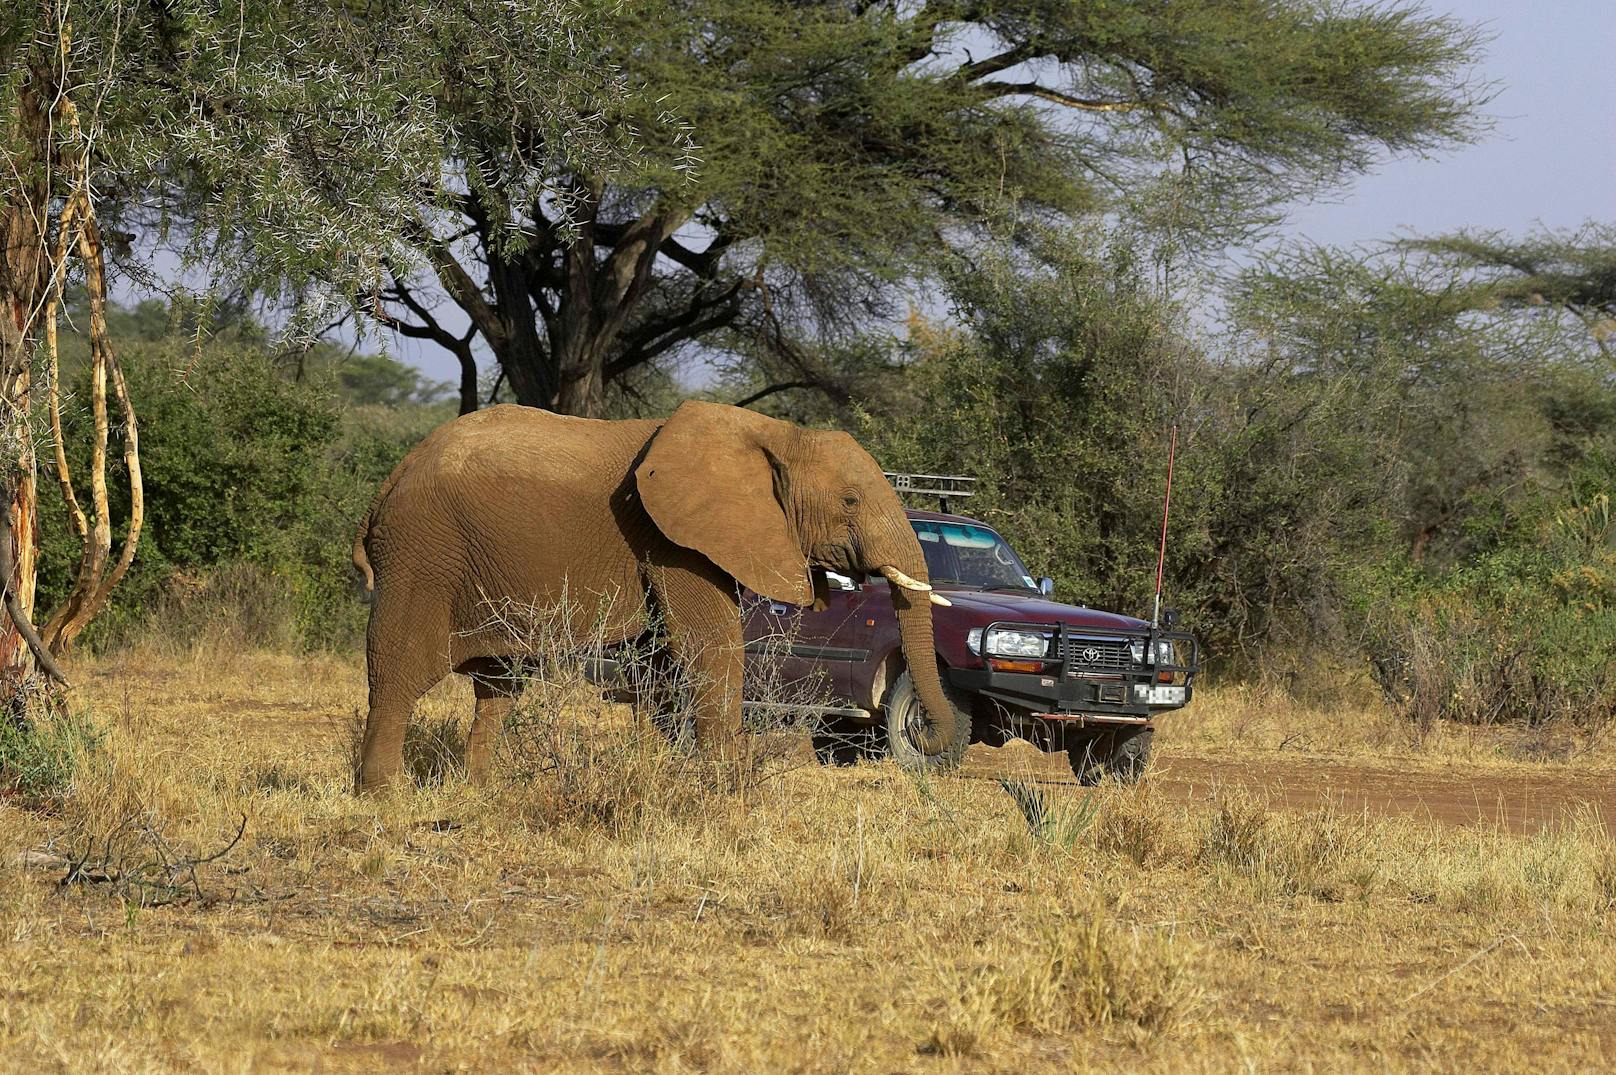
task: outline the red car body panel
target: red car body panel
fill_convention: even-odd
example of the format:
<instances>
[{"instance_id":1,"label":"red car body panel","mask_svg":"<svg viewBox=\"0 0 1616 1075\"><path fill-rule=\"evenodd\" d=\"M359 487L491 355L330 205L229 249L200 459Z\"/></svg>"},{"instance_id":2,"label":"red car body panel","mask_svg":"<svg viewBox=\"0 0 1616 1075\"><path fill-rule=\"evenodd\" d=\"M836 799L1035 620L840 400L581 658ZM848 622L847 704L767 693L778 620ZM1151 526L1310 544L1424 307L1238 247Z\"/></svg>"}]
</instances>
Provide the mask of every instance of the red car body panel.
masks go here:
<instances>
[{"instance_id":1,"label":"red car body panel","mask_svg":"<svg viewBox=\"0 0 1616 1075\"><path fill-rule=\"evenodd\" d=\"M832 590L827 609L820 611L781 604L747 593L743 605L748 652L756 654L767 649L772 638L781 680L808 685L838 701L873 710L879 706L894 660L900 660L900 638L886 580L878 576L859 581L855 590ZM939 582L935 588L953 604L933 607L934 644L941 662L949 669L984 669L984 660L967 647L970 630L1003 621L1066 625L1080 633L1084 628L1112 631L1148 630L1148 621L1058 602L1031 591L986 591ZM910 509L907 514L912 521L955 523L993 529L969 517Z\"/></svg>"}]
</instances>

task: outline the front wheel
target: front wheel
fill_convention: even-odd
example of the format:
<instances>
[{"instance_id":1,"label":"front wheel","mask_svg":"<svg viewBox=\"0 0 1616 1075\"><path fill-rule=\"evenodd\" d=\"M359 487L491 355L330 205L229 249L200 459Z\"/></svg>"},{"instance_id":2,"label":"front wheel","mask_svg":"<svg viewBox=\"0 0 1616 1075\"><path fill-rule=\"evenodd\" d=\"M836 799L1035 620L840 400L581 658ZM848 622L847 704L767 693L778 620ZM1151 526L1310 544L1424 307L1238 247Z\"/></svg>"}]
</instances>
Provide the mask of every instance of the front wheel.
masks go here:
<instances>
[{"instance_id":1,"label":"front wheel","mask_svg":"<svg viewBox=\"0 0 1616 1075\"><path fill-rule=\"evenodd\" d=\"M971 739L971 722L970 699L944 682L944 692L950 701L949 713L938 715L924 714L910 674L907 668L890 687L883 705L888 754L904 768L916 772L940 773L953 771L961 765ZM954 733L950 747L941 754L928 757L915 744L913 735L927 715L937 721L952 722Z\"/></svg>"},{"instance_id":2,"label":"front wheel","mask_svg":"<svg viewBox=\"0 0 1616 1075\"><path fill-rule=\"evenodd\" d=\"M1147 767L1154 730L1148 727L1130 727L1090 734L1077 735L1066 744L1068 760L1079 783L1084 786L1096 786L1108 775L1125 784L1135 784L1142 778Z\"/></svg>"}]
</instances>

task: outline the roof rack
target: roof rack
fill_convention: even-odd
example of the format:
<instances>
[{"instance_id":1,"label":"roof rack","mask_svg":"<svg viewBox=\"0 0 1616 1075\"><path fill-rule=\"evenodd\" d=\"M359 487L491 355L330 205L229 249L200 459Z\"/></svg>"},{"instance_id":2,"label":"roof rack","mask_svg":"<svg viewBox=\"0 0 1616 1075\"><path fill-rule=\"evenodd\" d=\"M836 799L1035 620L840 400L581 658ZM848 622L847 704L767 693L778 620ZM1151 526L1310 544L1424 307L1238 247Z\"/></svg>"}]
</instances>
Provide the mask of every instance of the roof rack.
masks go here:
<instances>
[{"instance_id":1,"label":"roof rack","mask_svg":"<svg viewBox=\"0 0 1616 1075\"><path fill-rule=\"evenodd\" d=\"M949 512L948 501L955 498L967 498L974 495L975 478L964 476L883 472L900 496L907 494L937 497L940 511Z\"/></svg>"}]
</instances>

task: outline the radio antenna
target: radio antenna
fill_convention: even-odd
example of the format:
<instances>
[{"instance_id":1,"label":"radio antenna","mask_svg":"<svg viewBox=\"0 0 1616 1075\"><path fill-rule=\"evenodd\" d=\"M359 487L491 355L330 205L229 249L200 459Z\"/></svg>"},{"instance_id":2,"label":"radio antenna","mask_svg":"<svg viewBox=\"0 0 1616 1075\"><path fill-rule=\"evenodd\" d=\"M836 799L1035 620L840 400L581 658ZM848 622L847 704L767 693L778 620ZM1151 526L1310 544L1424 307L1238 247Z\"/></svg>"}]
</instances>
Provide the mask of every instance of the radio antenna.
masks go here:
<instances>
[{"instance_id":1,"label":"radio antenna","mask_svg":"<svg viewBox=\"0 0 1616 1075\"><path fill-rule=\"evenodd\" d=\"M1161 598L1164 570L1166 546L1178 428L1174 422L1171 432L1165 497L1161 530L1152 624L1155 629L1160 627Z\"/></svg>"}]
</instances>

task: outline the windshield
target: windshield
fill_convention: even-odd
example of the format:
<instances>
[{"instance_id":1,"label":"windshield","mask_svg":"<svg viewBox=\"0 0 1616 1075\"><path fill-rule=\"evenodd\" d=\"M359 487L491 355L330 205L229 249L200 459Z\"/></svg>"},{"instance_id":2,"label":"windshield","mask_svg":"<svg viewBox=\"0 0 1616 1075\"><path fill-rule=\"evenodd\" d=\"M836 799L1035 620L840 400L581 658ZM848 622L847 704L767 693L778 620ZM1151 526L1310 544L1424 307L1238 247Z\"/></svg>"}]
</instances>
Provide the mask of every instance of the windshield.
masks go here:
<instances>
[{"instance_id":1,"label":"windshield","mask_svg":"<svg viewBox=\"0 0 1616 1075\"><path fill-rule=\"evenodd\" d=\"M995 532L985 527L967 524L918 520L910 520L922 547L931 582L943 585L965 585L988 589L1003 588L1037 590L1037 584L1008 544Z\"/></svg>"}]
</instances>

